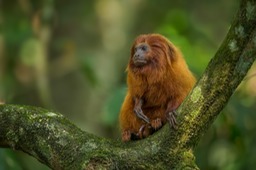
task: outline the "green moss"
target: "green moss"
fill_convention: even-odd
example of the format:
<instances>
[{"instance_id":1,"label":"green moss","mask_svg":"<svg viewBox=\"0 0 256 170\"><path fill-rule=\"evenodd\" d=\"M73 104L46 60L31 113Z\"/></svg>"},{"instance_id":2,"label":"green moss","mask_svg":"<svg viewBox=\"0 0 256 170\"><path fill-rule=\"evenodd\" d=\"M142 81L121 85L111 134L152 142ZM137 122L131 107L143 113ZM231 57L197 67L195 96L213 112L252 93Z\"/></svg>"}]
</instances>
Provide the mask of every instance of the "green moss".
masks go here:
<instances>
[{"instance_id":1,"label":"green moss","mask_svg":"<svg viewBox=\"0 0 256 170\"><path fill-rule=\"evenodd\" d=\"M9 142L10 140L10 144L11 148L15 149L15 146L16 144L19 140L18 135L12 130L14 129L11 129L7 132L6 137Z\"/></svg>"}]
</instances>

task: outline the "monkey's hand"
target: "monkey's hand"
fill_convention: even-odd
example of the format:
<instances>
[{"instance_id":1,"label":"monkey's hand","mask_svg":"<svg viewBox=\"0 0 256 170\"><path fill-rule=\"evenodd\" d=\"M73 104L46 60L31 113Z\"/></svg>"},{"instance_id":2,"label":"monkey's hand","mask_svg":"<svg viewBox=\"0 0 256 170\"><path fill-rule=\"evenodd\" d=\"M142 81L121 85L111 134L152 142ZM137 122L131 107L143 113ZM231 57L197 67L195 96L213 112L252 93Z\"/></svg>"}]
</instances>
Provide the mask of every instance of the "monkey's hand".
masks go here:
<instances>
[{"instance_id":1,"label":"monkey's hand","mask_svg":"<svg viewBox=\"0 0 256 170\"><path fill-rule=\"evenodd\" d=\"M177 129L177 125L178 125L176 118L177 114L176 110L172 110L174 111L167 112L167 119L171 128Z\"/></svg>"},{"instance_id":2,"label":"monkey's hand","mask_svg":"<svg viewBox=\"0 0 256 170\"><path fill-rule=\"evenodd\" d=\"M135 111L136 116L148 123L150 123L150 119L144 114L141 108L143 103L142 99L140 99L136 97L135 100L134 113Z\"/></svg>"},{"instance_id":3,"label":"monkey's hand","mask_svg":"<svg viewBox=\"0 0 256 170\"><path fill-rule=\"evenodd\" d=\"M178 125L176 118L177 114L176 110L178 107L180 105L176 102L169 101L167 106L166 115L167 121L168 121L171 128L177 129L177 125Z\"/></svg>"}]
</instances>

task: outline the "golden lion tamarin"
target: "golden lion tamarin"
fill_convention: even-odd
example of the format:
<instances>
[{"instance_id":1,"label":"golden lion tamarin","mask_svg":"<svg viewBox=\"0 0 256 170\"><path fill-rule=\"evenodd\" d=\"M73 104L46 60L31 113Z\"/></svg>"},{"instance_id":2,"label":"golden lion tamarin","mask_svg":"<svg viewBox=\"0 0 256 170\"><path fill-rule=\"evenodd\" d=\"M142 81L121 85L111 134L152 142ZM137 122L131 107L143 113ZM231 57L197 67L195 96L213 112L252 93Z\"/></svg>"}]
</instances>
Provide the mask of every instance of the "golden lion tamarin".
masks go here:
<instances>
[{"instance_id":1,"label":"golden lion tamarin","mask_svg":"<svg viewBox=\"0 0 256 170\"><path fill-rule=\"evenodd\" d=\"M183 101L194 85L196 80L195 78L188 68L186 63L179 49L172 44L168 39L161 35L157 34L145 34L137 37L131 49L131 54L127 69L128 74L127 77L128 90L120 112L119 120L122 133L122 141L127 141L137 139L141 139L146 137L163 126L169 120L170 125L175 128L177 124L175 116L175 111Z\"/></svg>"}]
</instances>

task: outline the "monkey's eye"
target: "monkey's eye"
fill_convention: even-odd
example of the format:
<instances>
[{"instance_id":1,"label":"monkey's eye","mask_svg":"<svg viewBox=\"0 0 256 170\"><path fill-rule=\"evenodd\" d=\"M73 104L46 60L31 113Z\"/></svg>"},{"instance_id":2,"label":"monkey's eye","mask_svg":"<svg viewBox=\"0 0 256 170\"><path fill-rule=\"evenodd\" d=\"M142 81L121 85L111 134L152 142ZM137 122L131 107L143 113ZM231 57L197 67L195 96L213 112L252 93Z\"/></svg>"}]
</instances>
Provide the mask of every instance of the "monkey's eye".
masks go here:
<instances>
[{"instance_id":1,"label":"monkey's eye","mask_svg":"<svg viewBox=\"0 0 256 170\"><path fill-rule=\"evenodd\" d=\"M148 45L143 43L144 44L141 44L135 47L134 50L135 52L139 51L143 52L147 52L149 48L149 46Z\"/></svg>"},{"instance_id":2,"label":"monkey's eye","mask_svg":"<svg viewBox=\"0 0 256 170\"><path fill-rule=\"evenodd\" d=\"M142 45L141 48L142 51L147 51L147 47L148 48L146 45Z\"/></svg>"}]
</instances>

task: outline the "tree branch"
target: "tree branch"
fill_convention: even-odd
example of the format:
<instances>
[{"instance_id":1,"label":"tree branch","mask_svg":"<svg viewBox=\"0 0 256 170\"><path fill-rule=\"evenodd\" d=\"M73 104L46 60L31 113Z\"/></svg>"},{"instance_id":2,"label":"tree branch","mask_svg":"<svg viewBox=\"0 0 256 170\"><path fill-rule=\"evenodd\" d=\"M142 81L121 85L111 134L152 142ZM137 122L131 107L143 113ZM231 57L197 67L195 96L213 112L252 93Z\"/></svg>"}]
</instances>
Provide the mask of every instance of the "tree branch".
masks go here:
<instances>
[{"instance_id":1,"label":"tree branch","mask_svg":"<svg viewBox=\"0 0 256 170\"><path fill-rule=\"evenodd\" d=\"M243 0L240 5L240 9L225 39L216 54L207 67L205 72L197 83L196 87L193 89L192 93L187 99L179 111L183 114L180 118L182 123L180 127L182 130L181 136L177 136L177 140L182 138L184 144L194 147L198 141L198 140L209 127L220 113L237 87L243 79L256 58L256 7L255 1L251 1Z\"/></svg>"},{"instance_id":2,"label":"tree branch","mask_svg":"<svg viewBox=\"0 0 256 170\"><path fill-rule=\"evenodd\" d=\"M61 115L41 108L27 106L5 105L0 105L0 147L9 147L16 150L21 150L33 156L43 163L54 169L143 169L197 169L192 152L202 134L206 131L226 104L234 91L246 74L256 57L256 4L255 0L242 0L240 8L227 36L215 56L209 64L205 72L191 93L178 110L179 114L178 119L180 123L176 131L172 130L166 125L158 132L144 140L126 143L122 143L119 141L108 140L82 131Z\"/></svg>"}]
</instances>

